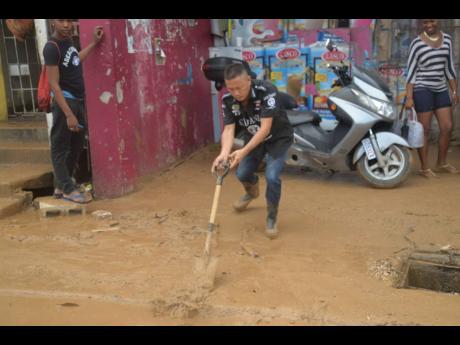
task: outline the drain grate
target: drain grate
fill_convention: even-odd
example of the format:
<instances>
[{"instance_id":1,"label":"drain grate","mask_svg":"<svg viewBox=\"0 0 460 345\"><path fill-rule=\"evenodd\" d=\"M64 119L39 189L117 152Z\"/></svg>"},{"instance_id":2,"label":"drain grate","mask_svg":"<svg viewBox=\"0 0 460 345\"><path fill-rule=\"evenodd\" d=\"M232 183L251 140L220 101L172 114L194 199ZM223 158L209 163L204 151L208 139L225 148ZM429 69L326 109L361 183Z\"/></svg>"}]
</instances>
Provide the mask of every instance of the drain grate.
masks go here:
<instances>
[{"instance_id":1,"label":"drain grate","mask_svg":"<svg viewBox=\"0 0 460 345\"><path fill-rule=\"evenodd\" d=\"M439 292L454 293L460 293L460 255L452 252L447 253L429 252L413 252L408 258L403 267L401 278L397 287L408 288L414 288L431 290Z\"/></svg>"}]
</instances>

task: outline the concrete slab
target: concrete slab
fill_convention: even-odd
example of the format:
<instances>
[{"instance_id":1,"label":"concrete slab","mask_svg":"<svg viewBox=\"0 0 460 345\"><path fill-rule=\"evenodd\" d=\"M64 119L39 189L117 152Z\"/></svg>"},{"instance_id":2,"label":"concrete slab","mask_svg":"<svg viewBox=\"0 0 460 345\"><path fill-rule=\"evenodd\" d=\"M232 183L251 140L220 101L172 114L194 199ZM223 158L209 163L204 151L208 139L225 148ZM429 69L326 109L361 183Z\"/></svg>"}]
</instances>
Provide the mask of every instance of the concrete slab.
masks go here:
<instances>
[{"instance_id":1,"label":"concrete slab","mask_svg":"<svg viewBox=\"0 0 460 345\"><path fill-rule=\"evenodd\" d=\"M57 215L66 215L75 214L86 215L86 204L77 204L66 200L60 199L56 199L52 197L43 197L41 198L36 198L34 202L38 207L41 217L47 217Z\"/></svg>"},{"instance_id":2,"label":"concrete slab","mask_svg":"<svg viewBox=\"0 0 460 345\"><path fill-rule=\"evenodd\" d=\"M16 193L11 196L7 197L0 198L0 219L22 211L27 205L31 203L32 199L32 193L28 192L23 192L19 193Z\"/></svg>"}]
</instances>

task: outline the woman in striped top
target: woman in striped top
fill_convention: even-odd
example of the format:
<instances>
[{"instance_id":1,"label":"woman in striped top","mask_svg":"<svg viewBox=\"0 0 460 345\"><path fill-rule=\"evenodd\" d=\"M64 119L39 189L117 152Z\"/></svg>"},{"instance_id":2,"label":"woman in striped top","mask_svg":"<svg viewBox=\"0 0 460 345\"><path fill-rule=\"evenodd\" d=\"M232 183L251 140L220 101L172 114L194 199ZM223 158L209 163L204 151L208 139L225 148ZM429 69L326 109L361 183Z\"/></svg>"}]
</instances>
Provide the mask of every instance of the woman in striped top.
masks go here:
<instances>
[{"instance_id":1,"label":"woman in striped top","mask_svg":"<svg viewBox=\"0 0 460 345\"><path fill-rule=\"evenodd\" d=\"M448 148L451 136L453 124L452 115L452 105L456 106L458 102L457 89L457 80L455 68L453 61L453 48L451 36L440 31L436 19L423 19L422 23L424 32L413 40L409 49L408 70L406 92L406 108L415 108L419 121L423 124L425 135L425 145L418 150L421 166L420 175L427 177L438 177L428 166L428 139L432 117L434 112L438 121L440 132L438 157L435 172L459 173L460 171L446 162ZM448 85L452 91L452 97L449 96Z\"/></svg>"}]
</instances>

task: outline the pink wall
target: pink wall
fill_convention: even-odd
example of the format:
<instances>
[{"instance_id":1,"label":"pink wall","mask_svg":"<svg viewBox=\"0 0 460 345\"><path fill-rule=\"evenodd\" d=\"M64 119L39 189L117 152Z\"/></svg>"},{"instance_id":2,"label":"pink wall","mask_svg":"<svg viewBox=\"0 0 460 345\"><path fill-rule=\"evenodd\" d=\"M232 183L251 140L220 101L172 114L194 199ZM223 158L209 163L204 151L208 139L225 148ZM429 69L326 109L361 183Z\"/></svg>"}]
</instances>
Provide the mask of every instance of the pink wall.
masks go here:
<instances>
[{"instance_id":1,"label":"pink wall","mask_svg":"<svg viewBox=\"0 0 460 345\"><path fill-rule=\"evenodd\" d=\"M210 85L201 73L201 66L208 55L208 49L212 44L209 20L172 20L162 19L140 20L124 20L81 19L80 24L80 37L83 48L91 41L94 26L103 25L105 36L100 46L84 63L84 69L94 187L97 197L115 197L134 190L136 178L169 165L181 157L212 141L213 137ZM156 65L152 37L162 38L161 46L166 56L165 65Z\"/></svg>"},{"instance_id":2,"label":"pink wall","mask_svg":"<svg viewBox=\"0 0 460 345\"><path fill-rule=\"evenodd\" d=\"M373 30L368 26L362 26L360 27L350 28L351 40L353 43L354 55L355 63L359 65L363 64L366 59L372 59L373 55L372 48Z\"/></svg>"}]
</instances>

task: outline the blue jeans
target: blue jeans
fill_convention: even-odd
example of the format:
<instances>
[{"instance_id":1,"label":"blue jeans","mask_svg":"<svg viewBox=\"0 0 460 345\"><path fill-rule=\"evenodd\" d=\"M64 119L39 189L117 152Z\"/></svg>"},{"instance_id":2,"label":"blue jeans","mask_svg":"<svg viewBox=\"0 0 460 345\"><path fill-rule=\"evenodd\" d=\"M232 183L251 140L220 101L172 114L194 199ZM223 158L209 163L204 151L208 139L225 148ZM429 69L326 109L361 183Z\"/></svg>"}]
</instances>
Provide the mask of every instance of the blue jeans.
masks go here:
<instances>
[{"instance_id":1,"label":"blue jeans","mask_svg":"<svg viewBox=\"0 0 460 345\"><path fill-rule=\"evenodd\" d=\"M84 131L76 132L72 132L68 129L66 117L58 104L54 101L52 106L53 120L53 124L50 137L51 145L51 158L55 177L54 181L55 187L63 190L65 194L69 194L77 188L72 179L73 174L84 145ZM78 122L86 127L86 123L84 117L84 102L79 100L71 99L66 99L69 106L77 118Z\"/></svg>"},{"instance_id":2,"label":"blue jeans","mask_svg":"<svg viewBox=\"0 0 460 345\"><path fill-rule=\"evenodd\" d=\"M275 206L279 205L281 194L281 181L280 176L285 164L285 160L287 157L287 150L281 155L275 158L265 151L262 146L254 150L240 162L236 172L238 179L242 182L246 182L254 185L258 180L258 176L255 174L266 153L267 158L266 163L265 174L267 186L266 191L266 198L267 202Z\"/></svg>"}]
</instances>

